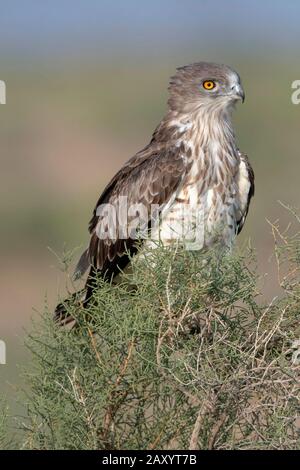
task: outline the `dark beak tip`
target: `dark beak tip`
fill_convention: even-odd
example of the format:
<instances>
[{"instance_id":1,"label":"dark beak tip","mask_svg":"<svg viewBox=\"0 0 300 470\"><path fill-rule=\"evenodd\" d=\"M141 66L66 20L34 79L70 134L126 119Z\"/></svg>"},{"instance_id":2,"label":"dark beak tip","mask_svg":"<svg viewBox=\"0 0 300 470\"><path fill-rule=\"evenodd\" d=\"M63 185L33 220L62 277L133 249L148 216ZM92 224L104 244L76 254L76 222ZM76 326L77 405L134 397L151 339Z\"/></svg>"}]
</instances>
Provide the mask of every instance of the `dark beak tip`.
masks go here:
<instances>
[{"instance_id":1,"label":"dark beak tip","mask_svg":"<svg viewBox=\"0 0 300 470\"><path fill-rule=\"evenodd\" d=\"M243 90L241 90L238 95L240 98L242 102L243 104L245 100L245 94Z\"/></svg>"}]
</instances>

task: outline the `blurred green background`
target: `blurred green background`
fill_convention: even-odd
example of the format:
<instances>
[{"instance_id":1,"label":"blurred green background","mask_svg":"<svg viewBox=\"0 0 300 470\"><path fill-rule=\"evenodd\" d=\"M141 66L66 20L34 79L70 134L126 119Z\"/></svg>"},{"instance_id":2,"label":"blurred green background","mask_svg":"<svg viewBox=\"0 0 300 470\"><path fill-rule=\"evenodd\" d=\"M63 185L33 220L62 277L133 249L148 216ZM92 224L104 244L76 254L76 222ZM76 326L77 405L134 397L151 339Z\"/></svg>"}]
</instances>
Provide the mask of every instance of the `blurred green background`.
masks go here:
<instances>
[{"instance_id":1,"label":"blurred green background","mask_svg":"<svg viewBox=\"0 0 300 470\"><path fill-rule=\"evenodd\" d=\"M256 193L240 243L249 238L257 250L259 272L263 275L262 290L267 300L280 293L272 254L273 244L268 218L273 221L279 218L284 227L289 217L276 201L280 200L295 206L299 205L300 137L300 107L291 103L291 82L300 78L299 50L300 32L299 24L300 3L295 1L209 1L203 0L138 2L134 0L125 2L57 0L47 4L34 0L12 1L1 7L0 28L0 79L7 83L7 105L0 105L0 144L1 148L0 199L1 222L0 337L7 344L7 365L0 365L0 394L6 393L11 403L15 403L16 389L21 383L19 365L29 360L23 345L24 329L43 306L46 299L52 309L59 295L64 295L68 277L59 271L59 263L52 250L61 255L64 249L83 248L88 241L87 226L94 205L103 187L121 164L149 141L152 131L164 114L168 80L177 66L200 60L218 61L230 65L240 73L246 93L246 104L238 106L234 117L239 147L250 156L256 175Z\"/></svg>"}]
</instances>

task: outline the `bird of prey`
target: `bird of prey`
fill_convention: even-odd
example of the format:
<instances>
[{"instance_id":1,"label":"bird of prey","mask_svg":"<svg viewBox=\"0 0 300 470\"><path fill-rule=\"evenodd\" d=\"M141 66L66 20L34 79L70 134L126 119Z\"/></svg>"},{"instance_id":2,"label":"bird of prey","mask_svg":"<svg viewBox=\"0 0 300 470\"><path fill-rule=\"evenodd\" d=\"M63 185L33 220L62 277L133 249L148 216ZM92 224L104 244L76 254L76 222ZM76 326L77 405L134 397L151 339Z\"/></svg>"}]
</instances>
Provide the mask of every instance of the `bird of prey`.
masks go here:
<instances>
[{"instance_id":1,"label":"bird of prey","mask_svg":"<svg viewBox=\"0 0 300 470\"><path fill-rule=\"evenodd\" d=\"M140 207L144 208L143 221L165 246L173 239L184 238L185 232L177 229L176 223L183 220L182 206L197 221L196 230L200 235L197 240L197 249L208 247L221 240L225 246L230 246L244 224L248 212L250 200L254 193L254 173L247 157L237 148L231 117L234 106L239 100L244 101L245 96L239 75L229 66L207 62L199 62L178 68L176 74L170 80L167 112L153 133L150 143L130 159L116 174L103 191L97 203L89 225L90 239L89 245L78 262L76 274L81 276L89 269L86 287L82 292L83 305L87 304L95 287L93 280L96 272L109 280L126 267L138 249L137 238L127 228L137 215L141 213ZM121 223L120 211L113 211L113 217L107 218L107 208L120 208L125 200L128 210L126 222ZM66 304L62 303L56 307L55 317L61 320L66 312ZM145 238L144 243L151 245L151 240ZM152 205L156 208L153 216Z\"/></svg>"}]
</instances>

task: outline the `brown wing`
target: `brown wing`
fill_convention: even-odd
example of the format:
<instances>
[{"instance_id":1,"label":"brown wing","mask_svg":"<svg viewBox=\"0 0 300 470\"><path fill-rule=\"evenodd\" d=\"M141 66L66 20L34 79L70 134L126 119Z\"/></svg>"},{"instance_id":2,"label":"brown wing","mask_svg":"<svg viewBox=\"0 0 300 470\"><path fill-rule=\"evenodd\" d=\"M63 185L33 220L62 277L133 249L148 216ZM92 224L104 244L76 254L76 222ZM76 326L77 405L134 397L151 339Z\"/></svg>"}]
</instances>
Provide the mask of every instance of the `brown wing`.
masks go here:
<instances>
[{"instance_id":1,"label":"brown wing","mask_svg":"<svg viewBox=\"0 0 300 470\"><path fill-rule=\"evenodd\" d=\"M249 209L251 199L254 195L255 189L255 181L254 172L252 167L247 156L240 152L240 160L239 179L238 183L239 189L239 193L242 210L241 216L237 222L237 233L240 233L244 225Z\"/></svg>"},{"instance_id":2,"label":"brown wing","mask_svg":"<svg viewBox=\"0 0 300 470\"><path fill-rule=\"evenodd\" d=\"M179 148L175 147L167 149L154 148L149 146L128 161L115 176L104 190L98 201L89 225L91 236L89 247L82 256L75 271L80 275L90 266L109 277L125 267L128 262L128 256L133 254L137 251L136 240L129 238L120 238L117 216L114 235L106 238L99 238L99 233L103 228L104 214L102 210L104 204L111 204L117 208L119 198L126 196L128 207L141 202L149 214L148 224L150 220L151 205L155 204L159 206L160 210L168 203L181 186L184 177L188 169Z\"/></svg>"}]
</instances>

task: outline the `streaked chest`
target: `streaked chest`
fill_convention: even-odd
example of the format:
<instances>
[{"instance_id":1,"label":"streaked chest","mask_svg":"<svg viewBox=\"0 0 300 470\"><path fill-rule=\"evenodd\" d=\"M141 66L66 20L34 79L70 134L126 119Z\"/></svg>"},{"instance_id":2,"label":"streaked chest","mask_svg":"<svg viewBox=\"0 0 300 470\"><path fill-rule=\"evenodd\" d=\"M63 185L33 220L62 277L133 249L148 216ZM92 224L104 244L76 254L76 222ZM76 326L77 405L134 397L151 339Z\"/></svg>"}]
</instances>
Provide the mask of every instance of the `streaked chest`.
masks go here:
<instances>
[{"instance_id":1,"label":"streaked chest","mask_svg":"<svg viewBox=\"0 0 300 470\"><path fill-rule=\"evenodd\" d=\"M208 144L202 147L195 145L192 141L185 144L192 150L192 164L186 176L182 186L174 202L174 210L176 207L176 202L190 205L193 207L200 205L209 211L212 206L216 206L222 204L227 205L237 193L236 176L238 171L239 159L238 154L234 154L234 149L231 154L227 148L222 148L221 143L213 140Z\"/></svg>"}]
</instances>

